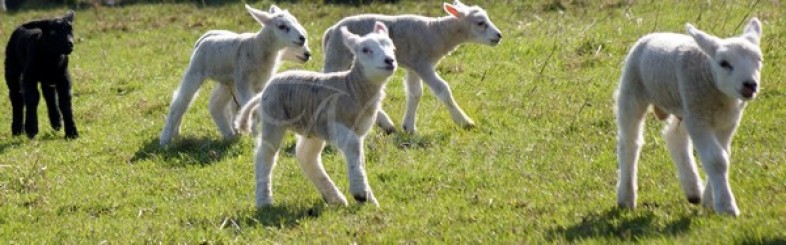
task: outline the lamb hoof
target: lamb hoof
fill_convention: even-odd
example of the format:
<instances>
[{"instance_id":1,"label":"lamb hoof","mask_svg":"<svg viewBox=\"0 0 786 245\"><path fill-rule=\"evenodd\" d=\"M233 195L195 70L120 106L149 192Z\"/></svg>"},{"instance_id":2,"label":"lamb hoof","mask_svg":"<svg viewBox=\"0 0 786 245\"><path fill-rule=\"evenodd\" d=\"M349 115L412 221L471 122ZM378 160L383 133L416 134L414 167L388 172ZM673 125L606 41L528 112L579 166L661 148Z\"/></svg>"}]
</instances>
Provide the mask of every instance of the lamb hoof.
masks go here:
<instances>
[{"instance_id":1,"label":"lamb hoof","mask_svg":"<svg viewBox=\"0 0 786 245\"><path fill-rule=\"evenodd\" d=\"M689 203L694 204L700 204L701 202L701 198L699 197L689 197L687 198Z\"/></svg>"},{"instance_id":2,"label":"lamb hoof","mask_svg":"<svg viewBox=\"0 0 786 245\"><path fill-rule=\"evenodd\" d=\"M377 207L379 207L378 203L375 197L370 193L368 193L364 195L360 194L353 194L354 199L359 203L364 204L371 204Z\"/></svg>"},{"instance_id":3,"label":"lamb hoof","mask_svg":"<svg viewBox=\"0 0 786 245\"><path fill-rule=\"evenodd\" d=\"M390 135L396 133L397 129L396 131L395 127L390 127L392 128L383 128L383 130L386 135Z\"/></svg>"},{"instance_id":4,"label":"lamb hoof","mask_svg":"<svg viewBox=\"0 0 786 245\"><path fill-rule=\"evenodd\" d=\"M33 131L26 131L26 134L29 139L34 139L38 132L37 130Z\"/></svg>"},{"instance_id":5,"label":"lamb hoof","mask_svg":"<svg viewBox=\"0 0 786 245\"><path fill-rule=\"evenodd\" d=\"M476 125L475 124L472 120L467 118L466 121L460 122L458 124L460 127L466 130L466 129L470 129L475 128Z\"/></svg>"},{"instance_id":6,"label":"lamb hoof","mask_svg":"<svg viewBox=\"0 0 786 245\"><path fill-rule=\"evenodd\" d=\"M722 215L736 217L740 215L740 211L738 209L734 208L730 208L730 209L716 211L717 213Z\"/></svg>"},{"instance_id":7,"label":"lamb hoof","mask_svg":"<svg viewBox=\"0 0 786 245\"><path fill-rule=\"evenodd\" d=\"M343 206L348 206L348 203L345 197L341 196L333 197L331 198L323 196L323 200L328 204L330 205Z\"/></svg>"},{"instance_id":8,"label":"lamb hoof","mask_svg":"<svg viewBox=\"0 0 786 245\"><path fill-rule=\"evenodd\" d=\"M635 203L630 203L618 202L618 207L624 209L635 209L636 207Z\"/></svg>"},{"instance_id":9,"label":"lamb hoof","mask_svg":"<svg viewBox=\"0 0 786 245\"><path fill-rule=\"evenodd\" d=\"M79 138L79 134L76 132L72 132L74 133L67 133L65 136L66 139L69 140L73 140Z\"/></svg>"}]
</instances>

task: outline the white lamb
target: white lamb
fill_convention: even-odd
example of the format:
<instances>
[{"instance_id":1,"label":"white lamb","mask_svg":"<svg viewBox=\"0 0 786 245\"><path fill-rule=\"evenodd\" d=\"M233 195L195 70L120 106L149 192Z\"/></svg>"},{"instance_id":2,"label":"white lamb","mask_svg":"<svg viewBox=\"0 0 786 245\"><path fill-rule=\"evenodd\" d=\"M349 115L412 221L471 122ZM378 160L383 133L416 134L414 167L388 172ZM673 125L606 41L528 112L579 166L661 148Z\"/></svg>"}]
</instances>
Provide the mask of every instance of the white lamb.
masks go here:
<instances>
[{"instance_id":1,"label":"white lamb","mask_svg":"<svg viewBox=\"0 0 786 245\"><path fill-rule=\"evenodd\" d=\"M443 8L450 16L434 18L412 15L387 16L383 15L362 15L347 17L328 29L325 33L323 39L323 46L325 53L324 72L332 72L347 69L351 64L353 57L346 49L339 38L331 38L337 35L340 27L347 27L351 32L362 34L371 32L374 21L384 22L390 30L390 36L397 48L396 55L401 66L407 70L406 86L407 94L407 109L402 125L405 132L412 133L416 131L415 124L416 112L422 93L421 79L428 85L436 97L447 106L453 121L463 127L471 127L475 124L464 112L455 101L449 86L435 71L435 67L443 57L465 42L473 42L495 46L501 41L501 33L490 20L486 12L478 6L466 6L457 0L452 4L444 3ZM389 133L395 131L395 126L386 113L381 109L377 118L377 124Z\"/></svg>"},{"instance_id":2,"label":"white lamb","mask_svg":"<svg viewBox=\"0 0 786 245\"><path fill-rule=\"evenodd\" d=\"M319 158L326 141L340 149L347 162L350 190L355 200L361 203L368 202L378 206L378 203L368 183L365 171L364 148L364 139L374 121L381 102L384 96L384 88L388 79L396 69L395 50L393 42L388 36L388 30L382 22L373 23L374 31L362 37L351 33L345 28L341 28L341 39L350 51L358 57L348 71L329 73L322 73L302 71L290 71L281 73L274 76L263 91L249 101L241 110L236 121L238 128L242 133L250 131L254 110L262 119L255 155L256 193L256 207L262 207L272 204L271 175L282 138L288 129L298 133L296 156L305 174L317 188L327 203L347 205L347 201L326 173Z\"/></svg>"},{"instance_id":3,"label":"white lamb","mask_svg":"<svg viewBox=\"0 0 786 245\"><path fill-rule=\"evenodd\" d=\"M160 144L163 146L179 135L183 115L190 105L198 90L207 78L218 82L212 93L209 104L210 113L224 138L232 138L236 134L231 125L236 108L248 101L255 93L261 91L265 83L276 70L281 56L306 62L310 57L310 52L307 47L306 31L290 13L273 5L268 12L258 10L246 5L245 7L256 21L263 25L262 29L256 33L246 33L238 34L230 31L216 30L207 32L196 43L194 51L179 88L175 91L167 119L160 138Z\"/></svg>"},{"instance_id":4,"label":"white lamb","mask_svg":"<svg viewBox=\"0 0 786 245\"><path fill-rule=\"evenodd\" d=\"M636 179L637 163L643 142L642 133L644 117L651 104L658 118L667 122L664 132L665 143L679 171L679 180L689 202L694 203L702 202L704 206L722 214L739 215L739 211L728 181L728 170L731 152L731 140L742 116L742 112L747 102L755 98L758 91L762 66L762 55L759 45L762 29L759 19L753 18L746 26L741 36L723 39L704 33L687 23L686 28L689 35L669 33L656 33L645 36L636 43L628 55L616 95L617 105L619 178L618 183L618 203L621 207L632 208L636 206L637 183ZM692 153L694 143L708 177L707 183L702 195L702 187Z\"/></svg>"}]
</instances>

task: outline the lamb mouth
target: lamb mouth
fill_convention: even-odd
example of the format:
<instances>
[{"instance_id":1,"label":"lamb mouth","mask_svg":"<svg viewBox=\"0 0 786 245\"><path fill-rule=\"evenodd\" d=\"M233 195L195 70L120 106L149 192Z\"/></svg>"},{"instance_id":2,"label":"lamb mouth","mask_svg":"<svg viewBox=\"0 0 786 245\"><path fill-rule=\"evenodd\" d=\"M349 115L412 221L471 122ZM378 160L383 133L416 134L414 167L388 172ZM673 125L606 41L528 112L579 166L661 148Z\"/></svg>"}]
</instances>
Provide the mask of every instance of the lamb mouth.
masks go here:
<instances>
[{"instance_id":1,"label":"lamb mouth","mask_svg":"<svg viewBox=\"0 0 786 245\"><path fill-rule=\"evenodd\" d=\"M304 46L305 44L305 42L292 42L298 46Z\"/></svg>"},{"instance_id":2,"label":"lamb mouth","mask_svg":"<svg viewBox=\"0 0 786 245\"><path fill-rule=\"evenodd\" d=\"M379 69L391 71L395 70L396 67L394 66L383 66L385 67L380 67Z\"/></svg>"},{"instance_id":3,"label":"lamb mouth","mask_svg":"<svg viewBox=\"0 0 786 245\"><path fill-rule=\"evenodd\" d=\"M301 55L297 55L299 56L295 56L302 61L304 61L304 62L309 60L311 58L309 57L303 56Z\"/></svg>"},{"instance_id":4,"label":"lamb mouth","mask_svg":"<svg viewBox=\"0 0 786 245\"><path fill-rule=\"evenodd\" d=\"M490 40L492 45L498 45L501 41L501 39L494 39Z\"/></svg>"},{"instance_id":5,"label":"lamb mouth","mask_svg":"<svg viewBox=\"0 0 786 245\"><path fill-rule=\"evenodd\" d=\"M755 96L756 92L751 89L747 88L742 88L739 92L741 96L745 99L751 99Z\"/></svg>"}]
</instances>

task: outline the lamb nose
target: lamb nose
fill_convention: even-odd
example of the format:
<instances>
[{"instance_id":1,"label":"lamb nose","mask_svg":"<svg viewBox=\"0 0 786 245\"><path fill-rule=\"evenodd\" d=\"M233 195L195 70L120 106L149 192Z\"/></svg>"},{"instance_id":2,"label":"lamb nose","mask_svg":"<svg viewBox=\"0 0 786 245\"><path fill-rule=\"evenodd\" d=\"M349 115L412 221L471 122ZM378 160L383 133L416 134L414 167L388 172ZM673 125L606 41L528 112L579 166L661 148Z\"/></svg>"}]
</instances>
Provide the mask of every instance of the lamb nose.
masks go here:
<instances>
[{"instance_id":1,"label":"lamb nose","mask_svg":"<svg viewBox=\"0 0 786 245\"><path fill-rule=\"evenodd\" d=\"M303 36L300 36L299 39L301 42L305 42L306 40L307 39Z\"/></svg>"},{"instance_id":2,"label":"lamb nose","mask_svg":"<svg viewBox=\"0 0 786 245\"><path fill-rule=\"evenodd\" d=\"M394 64L395 60L391 58L387 58L383 61L387 64L392 66Z\"/></svg>"},{"instance_id":3,"label":"lamb nose","mask_svg":"<svg viewBox=\"0 0 786 245\"><path fill-rule=\"evenodd\" d=\"M502 38L502 34L500 33L497 34L498 39L501 39Z\"/></svg>"},{"instance_id":4,"label":"lamb nose","mask_svg":"<svg viewBox=\"0 0 786 245\"><path fill-rule=\"evenodd\" d=\"M743 86L755 92L756 90L757 92L757 84L755 82L749 81L745 81L747 82L743 82Z\"/></svg>"}]
</instances>

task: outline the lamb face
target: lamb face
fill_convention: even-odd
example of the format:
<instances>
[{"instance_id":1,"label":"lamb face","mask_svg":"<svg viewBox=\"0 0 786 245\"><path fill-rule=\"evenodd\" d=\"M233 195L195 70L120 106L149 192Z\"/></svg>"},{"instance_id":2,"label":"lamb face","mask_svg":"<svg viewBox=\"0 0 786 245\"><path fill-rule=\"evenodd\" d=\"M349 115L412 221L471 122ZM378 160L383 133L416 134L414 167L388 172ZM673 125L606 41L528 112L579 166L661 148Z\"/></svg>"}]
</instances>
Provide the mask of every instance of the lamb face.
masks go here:
<instances>
[{"instance_id":1,"label":"lamb face","mask_svg":"<svg viewBox=\"0 0 786 245\"><path fill-rule=\"evenodd\" d=\"M752 100L757 94L759 86L762 63L761 53L758 46L745 43L734 43L721 46L713 59L715 63L713 66L713 72L716 79L716 86L727 95L744 100Z\"/></svg>"},{"instance_id":2,"label":"lamb face","mask_svg":"<svg viewBox=\"0 0 786 245\"><path fill-rule=\"evenodd\" d=\"M725 39L721 39L710 35L696 29L690 25L687 26L688 31L694 38L701 49L711 58L713 63L711 67L715 83L717 88L728 96L746 101L755 98L759 90L760 77L762 66L762 54L759 46L759 42L761 35L761 25L758 19L754 18L748 23L742 36Z\"/></svg>"},{"instance_id":3,"label":"lamb face","mask_svg":"<svg viewBox=\"0 0 786 245\"><path fill-rule=\"evenodd\" d=\"M44 47L53 53L68 55L72 52L74 47L73 32L73 23L75 15L73 11L68 11L65 16L55 19L47 25L45 29L43 29L42 42L49 44Z\"/></svg>"},{"instance_id":4,"label":"lamb face","mask_svg":"<svg viewBox=\"0 0 786 245\"><path fill-rule=\"evenodd\" d=\"M455 1L454 4L443 3L443 7L446 12L456 17L462 21L472 40L475 42L491 46L495 46L499 44L502 36L500 30L492 23L485 10L477 6L467 6L459 1Z\"/></svg>"},{"instance_id":5,"label":"lamb face","mask_svg":"<svg viewBox=\"0 0 786 245\"><path fill-rule=\"evenodd\" d=\"M260 23L264 25L273 27L277 40L283 42L286 47L298 48L304 46L307 51L307 35L305 29L300 24L295 17L291 15L288 11L282 10L273 4L268 13L258 10L246 5L246 7L250 14ZM303 58L307 59L304 52ZM308 51L308 55L310 58L310 51Z\"/></svg>"},{"instance_id":6,"label":"lamb face","mask_svg":"<svg viewBox=\"0 0 786 245\"><path fill-rule=\"evenodd\" d=\"M388 35L388 31L385 25L380 22L376 22L373 32L361 37L351 33L344 26L340 29L345 38L344 43L353 54L357 58L363 72L366 76L373 80L384 80L392 75L397 66L395 58L395 48L392 41Z\"/></svg>"}]
</instances>

